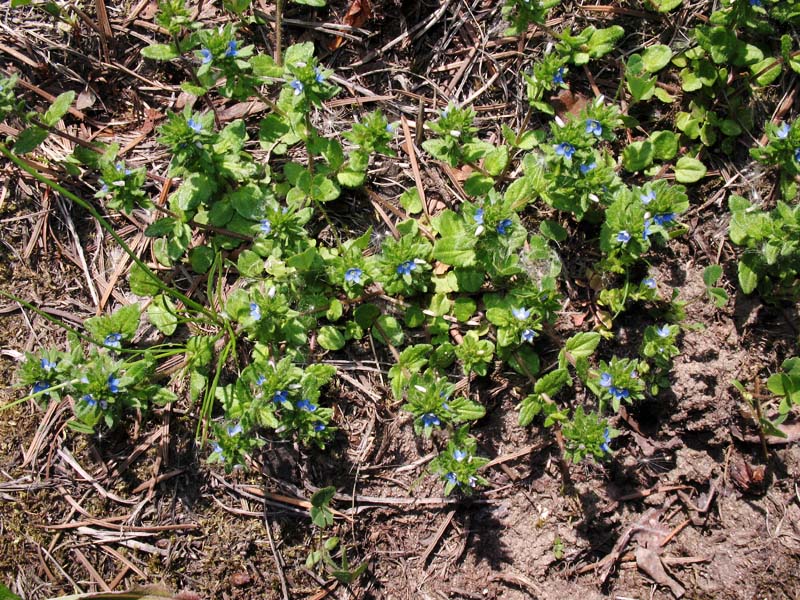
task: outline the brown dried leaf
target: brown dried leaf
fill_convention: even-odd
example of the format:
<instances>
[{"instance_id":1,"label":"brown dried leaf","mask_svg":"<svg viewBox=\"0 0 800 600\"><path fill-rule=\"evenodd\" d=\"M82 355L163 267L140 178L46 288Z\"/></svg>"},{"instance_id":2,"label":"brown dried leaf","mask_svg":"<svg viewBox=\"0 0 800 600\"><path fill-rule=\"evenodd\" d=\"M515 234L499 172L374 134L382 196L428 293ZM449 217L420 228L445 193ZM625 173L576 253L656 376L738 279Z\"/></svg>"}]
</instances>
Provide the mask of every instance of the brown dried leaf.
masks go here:
<instances>
[{"instance_id":1,"label":"brown dried leaf","mask_svg":"<svg viewBox=\"0 0 800 600\"><path fill-rule=\"evenodd\" d=\"M343 19L343 24L356 28L363 26L368 19L372 17L372 10L369 0L352 0L349 8ZM338 36L328 45L331 51L338 49L344 41L343 36Z\"/></svg>"}]
</instances>

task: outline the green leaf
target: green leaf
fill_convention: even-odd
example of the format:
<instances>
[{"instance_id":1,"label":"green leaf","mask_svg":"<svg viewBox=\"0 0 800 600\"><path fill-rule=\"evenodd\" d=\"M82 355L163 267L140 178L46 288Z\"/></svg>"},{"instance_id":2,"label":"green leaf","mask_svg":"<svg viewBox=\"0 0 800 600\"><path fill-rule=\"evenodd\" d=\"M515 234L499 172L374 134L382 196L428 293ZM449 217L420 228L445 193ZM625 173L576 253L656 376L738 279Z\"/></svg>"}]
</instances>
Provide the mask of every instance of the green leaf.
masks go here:
<instances>
[{"instance_id":1,"label":"green leaf","mask_svg":"<svg viewBox=\"0 0 800 600\"><path fill-rule=\"evenodd\" d=\"M668 12L676 8L682 4L682 0L650 0L651 4L655 6L659 12L663 13Z\"/></svg>"},{"instance_id":2,"label":"green leaf","mask_svg":"<svg viewBox=\"0 0 800 600\"><path fill-rule=\"evenodd\" d=\"M190 250L189 255L189 260L193 270L198 274L202 274L206 273L214 262L215 252L213 248L209 246L198 246Z\"/></svg>"},{"instance_id":3,"label":"green leaf","mask_svg":"<svg viewBox=\"0 0 800 600\"><path fill-rule=\"evenodd\" d=\"M433 138L435 139L425 140L422 144L423 149L436 159L446 162L452 166L455 166L455 157L452 157L450 153L450 146L447 141L439 138Z\"/></svg>"},{"instance_id":4,"label":"green leaf","mask_svg":"<svg viewBox=\"0 0 800 600\"><path fill-rule=\"evenodd\" d=\"M449 402L449 406L456 416L458 421L474 421L482 418L485 414L485 409L482 405L463 397L459 397Z\"/></svg>"},{"instance_id":5,"label":"green leaf","mask_svg":"<svg viewBox=\"0 0 800 600\"><path fill-rule=\"evenodd\" d=\"M781 75L781 64L776 61L774 57L768 57L753 64L750 67L752 75L760 74L755 80L759 86L767 86L776 80Z\"/></svg>"},{"instance_id":6,"label":"green leaf","mask_svg":"<svg viewBox=\"0 0 800 600\"><path fill-rule=\"evenodd\" d=\"M475 197L481 196L486 194L494 187L494 179L479 172L475 172L468 177L464 183L464 191L469 195Z\"/></svg>"},{"instance_id":7,"label":"green leaf","mask_svg":"<svg viewBox=\"0 0 800 600\"><path fill-rule=\"evenodd\" d=\"M754 254L745 253L741 258L738 264L738 278L741 289L746 294L752 293L756 288L758 281L758 274L756 270L757 258Z\"/></svg>"},{"instance_id":8,"label":"green leaf","mask_svg":"<svg viewBox=\"0 0 800 600\"><path fill-rule=\"evenodd\" d=\"M646 49L642 56L642 63L645 70L650 73L656 73L665 67L671 59L673 54L670 48L665 45L655 45Z\"/></svg>"},{"instance_id":9,"label":"green leaf","mask_svg":"<svg viewBox=\"0 0 800 600\"><path fill-rule=\"evenodd\" d=\"M380 314L380 309L375 304L367 303L359 306L354 310L353 315L354 319L358 325L364 329L370 328Z\"/></svg>"},{"instance_id":10,"label":"green leaf","mask_svg":"<svg viewBox=\"0 0 800 600\"><path fill-rule=\"evenodd\" d=\"M653 145L654 153L654 158L660 160L670 160L676 156L678 149L678 135L671 131L665 130L653 132L649 139Z\"/></svg>"},{"instance_id":11,"label":"green leaf","mask_svg":"<svg viewBox=\"0 0 800 600\"><path fill-rule=\"evenodd\" d=\"M545 394L551 398L557 394L571 379L567 369L556 369L536 381L534 385L534 393L539 394Z\"/></svg>"},{"instance_id":12,"label":"green leaf","mask_svg":"<svg viewBox=\"0 0 800 600\"><path fill-rule=\"evenodd\" d=\"M305 5L313 7L322 7L326 6L326 0L291 0L295 3Z\"/></svg>"},{"instance_id":13,"label":"green leaf","mask_svg":"<svg viewBox=\"0 0 800 600\"><path fill-rule=\"evenodd\" d=\"M723 288L715 287L710 287L707 291L709 296L712 300L717 308L722 308L728 303L729 297L727 293Z\"/></svg>"},{"instance_id":14,"label":"green leaf","mask_svg":"<svg viewBox=\"0 0 800 600\"><path fill-rule=\"evenodd\" d=\"M365 172L346 169L337 173L336 177L339 184L345 187L353 189L353 188L357 188L363 185L365 180L366 174Z\"/></svg>"},{"instance_id":15,"label":"green leaf","mask_svg":"<svg viewBox=\"0 0 800 600\"><path fill-rule=\"evenodd\" d=\"M489 152L488 152L484 158L484 168L491 176L498 176L504 171L508 164L509 160L508 146L501 146Z\"/></svg>"},{"instance_id":16,"label":"green leaf","mask_svg":"<svg viewBox=\"0 0 800 600\"><path fill-rule=\"evenodd\" d=\"M159 292L160 288L150 275L136 262L131 268L129 276L129 284L132 292L139 296L152 296Z\"/></svg>"},{"instance_id":17,"label":"green leaf","mask_svg":"<svg viewBox=\"0 0 800 600\"><path fill-rule=\"evenodd\" d=\"M649 100L654 94L656 87L654 77L639 77L631 75L626 75L626 82L629 90L633 98L636 102Z\"/></svg>"},{"instance_id":18,"label":"green leaf","mask_svg":"<svg viewBox=\"0 0 800 600\"><path fill-rule=\"evenodd\" d=\"M423 209L421 199L417 187L415 186L410 188L401 194L399 201L401 205L408 214L419 214Z\"/></svg>"},{"instance_id":19,"label":"green leaf","mask_svg":"<svg viewBox=\"0 0 800 600\"><path fill-rule=\"evenodd\" d=\"M204 87L185 81L180 86L183 91L193 96L200 97L207 93L208 90Z\"/></svg>"},{"instance_id":20,"label":"green leaf","mask_svg":"<svg viewBox=\"0 0 800 600\"><path fill-rule=\"evenodd\" d=\"M171 217L167 217L158 220L147 227L144 233L146 237L160 237L169 234L173 231L176 220Z\"/></svg>"},{"instance_id":21,"label":"green leaf","mask_svg":"<svg viewBox=\"0 0 800 600\"><path fill-rule=\"evenodd\" d=\"M722 274L723 270L721 266L714 264L715 265L710 265L704 269L703 274L703 280L706 286L708 287L712 286L718 281Z\"/></svg>"},{"instance_id":22,"label":"green leaf","mask_svg":"<svg viewBox=\"0 0 800 600\"><path fill-rule=\"evenodd\" d=\"M435 243L433 251L433 256L438 260L445 264L457 267L468 267L474 265L476 258L474 248L476 241L475 237L462 233L461 235L442 238Z\"/></svg>"},{"instance_id":23,"label":"green leaf","mask_svg":"<svg viewBox=\"0 0 800 600\"><path fill-rule=\"evenodd\" d=\"M327 325L320 328L317 338L320 345L327 350L335 351L345 347L345 339L341 332L335 327Z\"/></svg>"},{"instance_id":24,"label":"green leaf","mask_svg":"<svg viewBox=\"0 0 800 600\"><path fill-rule=\"evenodd\" d=\"M240 274L246 277L250 277L254 278L259 276L263 273L265 265L264 259L255 252L248 249L242 251L237 260L237 268Z\"/></svg>"},{"instance_id":25,"label":"green leaf","mask_svg":"<svg viewBox=\"0 0 800 600\"><path fill-rule=\"evenodd\" d=\"M675 166L675 180L681 183L693 183L705 177L707 169L703 163L695 158L684 156L679 159Z\"/></svg>"},{"instance_id":26,"label":"green leaf","mask_svg":"<svg viewBox=\"0 0 800 600\"><path fill-rule=\"evenodd\" d=\"M626 147L623 153L623 165L625 169L632 172L641 171L652 164L655 154L653 144L648 140L634 142Z\"/></svg>"},{"instance_id":27,"label":"green leaf","mask_svg":"<svg viewBox=\"0 0 800 600\"><path fill-rule=\"evenodd\" d=\"M56 125L61 118L67 113L75 98L76 94L74 91L69 91L61 94L55 99L50 107L43 116L42 121L51 127Z\"/></svg>"},{"instance_id":28,"label":"green leaf","mask_svg":"<svg viewBox=\"0 0 800 600\"><path fill-rule=\"evenodd\" d=\"M460 297L455 299L453 313L457 320L462 323L468 321L474 314L477 309L476 303L473 299L465 297Z\"/></svg>"},{"instance_id":29,"label":"green leaf","mask_svg":"<svg viewBox=\"0 0 800 600\"><path fill-rule=\"evenodd\" d=\"M520 426L525 427L530 424L537 415L541 412L543 400L539 394L532 394L523 399L520 406L519 423Z\"/></svg>"},{"instance_id":30,"label":"green leaf","mask_svg":"<svg viewBox=\"0 0 800 600\"><path fill-rule=\"evenodd\" d=\"M30 152L40 145L49 135L48 131L37 126L31 126L22 131L18 136L13 148L14 153L22 155Z\"/></svg>"},{"instance_id":31,"label":"green leaf","mask_svg":"<svg viewBox=\"0 0 800 600\"><path fill-rule=\"evenodd\" d=\"M257 221L264 217L265 205L262 193L258 186L254 184L247 184L239 188L227 195L227 198L236 212L241 216L252 221Z\"/></svg>"},{"instance_id":32,"label":"green leaf","mask_svg":"<svg viewBox=\"0 0 800 600\"><path fill-rule=\"evenodd\" d=\"M165 61L177 58L179 55L175 47L171 44L151 44L141 50L141 56L154 60Z\"/></svg>"},{"instance_id":33,"label":"green leaf","mask_svg":"<svg viewBox=\"0 0 800 600\"><path fill-rule=\"evenodd\" d=\"M540 224L539 228L542 235L557 242L560 242L566 240L568 236L568 232L558 222L550 220L543 220Z\"/></svg>"},{"instance_id":34,"label":"green leaf","mask_svg":"<svg viewBox=\"0 0 800 600\"><path fill-rule=\"evenodd\" d=\"M377 319L373 328L373 335L377 341L386 345L390 344L394 346L399 346L403 344L404 338L404 332L401 325L394 317L386 315L381 315Z\"/></svg>"},{"instance_id":35,"label":"green leaf","mask_svg":"<svg viewBox=\"0 0 800 600\"><path fill-rule=\"evenodd\" d=\"M601 339L601 335L596 332L582 332L571 337L565 344L565 350L572 356L577 359L582 358L587 358L593 354Z\"/></svg>"},{"instance_id":36,"label":"green leaf","mask_svg":"<svg viewBox=\"0 0 800 600\"><path fill-rule=\"evenodd\" d=\"M675 97L670 94L667 90L659 87L656 87L654 91L654 96L662 102L669 104L675 101Z\"/></svg>"},{"instance_id":37,"label":"green leaf","mask_svg":"<svg viewBox=\"0 0 800 600\"><path fill-rule=\"evenodd\" d=\"M154 298L152 302L148 307L147 312L150 322L162 333L169 336L173 334L177 327L178 321L175 304L164 294L159 294Z\"/></svg>"}]
</instances>

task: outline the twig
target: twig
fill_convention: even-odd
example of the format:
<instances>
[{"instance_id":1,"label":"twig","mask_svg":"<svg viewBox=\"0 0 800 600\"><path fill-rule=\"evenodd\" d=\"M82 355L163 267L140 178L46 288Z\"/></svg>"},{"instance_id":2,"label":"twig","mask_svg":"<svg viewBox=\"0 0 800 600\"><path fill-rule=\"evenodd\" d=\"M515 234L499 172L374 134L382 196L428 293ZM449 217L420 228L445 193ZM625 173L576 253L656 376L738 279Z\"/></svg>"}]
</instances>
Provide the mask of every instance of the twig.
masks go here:
<instances>
[{"instance_id":1,"label":"twig","mask_svg":"<svg viewBox=\"0 0 800 600\"><path fill-rule=\"evenodd\" d=\"M272 552L281 585L283 600L290 600L288 584L283 567L283 560L275 544L272 529L272 523L269 515L267 503L263 502L263 517L270 547ZM267 486L268 485L266 473L262 468L262 476L263 494L266 499L268 493ZM267 464L268 457L266 455L266 449L264 449L263 464ZM280 6L282 0L278 0L277 6Z\"/></svg>"}]
</instances>

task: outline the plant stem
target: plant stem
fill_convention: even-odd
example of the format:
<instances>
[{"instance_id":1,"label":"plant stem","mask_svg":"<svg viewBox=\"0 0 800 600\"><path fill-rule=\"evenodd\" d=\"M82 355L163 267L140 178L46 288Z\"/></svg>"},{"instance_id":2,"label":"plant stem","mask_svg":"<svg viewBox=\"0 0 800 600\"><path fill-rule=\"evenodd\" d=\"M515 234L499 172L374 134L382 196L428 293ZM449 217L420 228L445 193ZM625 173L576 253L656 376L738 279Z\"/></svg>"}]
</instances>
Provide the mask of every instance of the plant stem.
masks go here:
<instances>
[{"instance_id":1,"label":"plant stem","mask_svg":"<svg viewBox=\"0 0 800 600\"><path fill-rule=\"evenodd\" d=\"M278 66L282 66L282 10L283 0L276 0L275 15L275 62Z\"/></svg>"}]
</instances>

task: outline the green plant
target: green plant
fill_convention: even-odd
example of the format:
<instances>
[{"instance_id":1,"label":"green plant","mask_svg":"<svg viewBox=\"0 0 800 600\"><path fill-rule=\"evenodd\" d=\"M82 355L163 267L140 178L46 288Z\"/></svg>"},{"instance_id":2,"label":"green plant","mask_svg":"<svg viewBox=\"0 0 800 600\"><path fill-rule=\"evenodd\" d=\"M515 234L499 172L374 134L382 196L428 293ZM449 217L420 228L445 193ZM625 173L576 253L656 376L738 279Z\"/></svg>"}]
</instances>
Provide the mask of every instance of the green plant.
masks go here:
<instances>
[{"instance_id":1,"label":"green plant","mask_svg":"<svg viewBox=\"0 0 800 600\"><path fill-rule=\"evenodd\" d=\"M758 290L766 299L779 300L797 298L800 288L800 217L800 205L793 206L779 201L775 209L768 211L759 209L742 196L731 195L728 204L731 215L729 235L732 242L744 249L738 261L738 278L741 289L748 294Z\"/></svg>"}]
</instances>

